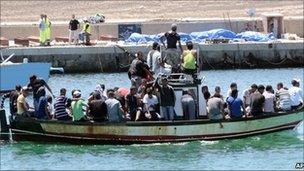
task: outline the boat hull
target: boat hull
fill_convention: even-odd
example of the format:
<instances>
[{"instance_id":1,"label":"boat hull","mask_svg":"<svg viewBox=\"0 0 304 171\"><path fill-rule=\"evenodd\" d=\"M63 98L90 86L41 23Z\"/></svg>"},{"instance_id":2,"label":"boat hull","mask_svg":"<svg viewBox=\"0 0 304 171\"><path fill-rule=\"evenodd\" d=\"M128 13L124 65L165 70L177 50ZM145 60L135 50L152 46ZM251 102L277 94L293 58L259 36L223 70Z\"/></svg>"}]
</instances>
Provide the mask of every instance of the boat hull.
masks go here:
<instances>
[{"instance_id":1,"label":"boat hull","mask_svg":"<svg viewBox=\"0 0 304 171\"><path fill-rule=\"evenodd\" d=\"M0 91L2 92L12 90L14 90L16 85L18 84L22 86L26 86L29 81L29 77L32 75L36 75L40 78L45 79L43 80L48 81L49 77L50 70L51 64L49 63L9 63L7 64L1 64L0 71Z\"/></svg>"},{"instance_id":2,"label":"boat hull","mask_svg":"<svg viewBox=\"0 0 304 171\"><path fill-rule=\"evenodd\" d=\"M238 120L217 122L205 120L181 121L174 121L170 122L166 121L150 122L139 122L113 123L76 123L52 121L42 121L25 118L13 121L12 126L13 138L16 140L30 140L63 142L78 143L121 144L144 143L169 142L178 142L200 140L214 140L232 138L239 138L259 134L261 134L294 128L297 124L303 120L304 115L303 110L287 114L281 114L270 116L265 116L257 118L242 119Z\"/></svg>"}]
</instances>

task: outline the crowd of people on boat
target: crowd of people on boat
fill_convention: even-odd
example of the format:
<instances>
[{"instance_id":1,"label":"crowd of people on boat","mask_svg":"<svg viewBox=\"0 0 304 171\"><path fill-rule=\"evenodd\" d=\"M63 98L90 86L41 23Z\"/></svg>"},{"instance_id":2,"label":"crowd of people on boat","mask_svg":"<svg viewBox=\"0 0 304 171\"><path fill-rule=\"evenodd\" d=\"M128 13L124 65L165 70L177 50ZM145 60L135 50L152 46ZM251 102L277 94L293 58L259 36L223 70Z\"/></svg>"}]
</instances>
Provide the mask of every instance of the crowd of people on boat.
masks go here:
<instances>
[{"instance_id":1,"label":"crowd of people on boat","mask_svg":"<svg viewBox=\"0 0 304 171\"><path fill-rule=\"evenodd\" d=\"M72 120L76 122L92 120L98 122L108 121L111 122L119 122L128 120L132 121L167 120L173 120L178 118L174 109L177 104L182 106L183 114L183 119L190 120L199 118L198 109L198 95L189 89L183 89L181 99L177 99L175 90L169 83L171 73L180 73L193 84L197 84L199 82L197 78L198 65L197 60L197 53L193 48L193 42L187 42L185 51L180 44L180 37L177 32L177 26L173 24L170 31L164 34L162 41L166 50L160 53L160 46L157 42L153 43L152 49L148 54L145 61L144 54L140 51L136 53L136 57L131 64L128 73L131 83L131 88L114 88L106 89L104 84L98 84L95 89L90 94L88 99L84 99L81 90L72 90L70 97L67 97L67 90L64 88L60 89L60 94L55 98L51 89L43 79L39 79L34 75L30 77L29 83L26 87L16 86L16 90L9 93L3 96L10 98L10 113L14 114L41 119L53 119L67 121ZM236 83L231 83L230 87L225 99L221 92L221 88L217 85L212 96L207 86L201 86L201 92L205 99L202 103L207 107L207 117L212 120L230 119L256 116L283 111L297 110L303 107L303 93L300 87L300 80L295 79L291 81L292 86L288 89L281 83L277 83L277 91L274 90L270 84L266 86L253 84L240 95ZM33 106L28 105L27 99L29 92L33 92ZM167 45L163 42L163 38L167 40ZM179 44L180 51L176 49ZM47 95L46 90L47 89L50 95Z\"/></svg>"},{"instance_id":2,"label":"crowd of people on boat","mask_svg":"<svg viewBox=\"0 0 304 171\"><path fill-rule=\"evenodd\" d=\"M162 76L158 85L158 81L150 83L145 80L138 88L132 85L129 89L114 87L116 88L106 90L105 85L99 83L91 93L87 99L83 99L81 90L72 90L70 98L67 95L67 90L61 87L59 95L55 98L50 88L44 80L40 79L33 75L30 79L28 86L22 87L20 85L16 86L16 90L4 95L4 98L10 98L10 111L12 115L21 115L27 117L33 117L38 119L82 122L91 121L98 122L147 121L170 120L178 119L174 109L178 102L182 106L183 112L183 119L188 120L194 120L200 118L196 111L197 105L195 94L189 90L183 90L181 98L177 99L173 87L168 84L168 77ZM300 80L293 79L290 88L284 87L283 83L278 83L275 91L270 84L266 86L253 84L243 92L242 96L239 96L239 91L236 83L231 83L225 99L221 92L221 88L216 86L213 94L210 93L208 86L201 86L201 92L206 100L204 102L207 107L207 115L210 120L232 119L248 117L253 117L270 114L274 114L279 111L284 111L284 112L296 110L303 108L303 93L300 87ZM27 102L29 94L32 90L33 94L33 104L32 106ZM48 91L50 95L47 95L46 88Z\"/></svg>"}]
</instances>

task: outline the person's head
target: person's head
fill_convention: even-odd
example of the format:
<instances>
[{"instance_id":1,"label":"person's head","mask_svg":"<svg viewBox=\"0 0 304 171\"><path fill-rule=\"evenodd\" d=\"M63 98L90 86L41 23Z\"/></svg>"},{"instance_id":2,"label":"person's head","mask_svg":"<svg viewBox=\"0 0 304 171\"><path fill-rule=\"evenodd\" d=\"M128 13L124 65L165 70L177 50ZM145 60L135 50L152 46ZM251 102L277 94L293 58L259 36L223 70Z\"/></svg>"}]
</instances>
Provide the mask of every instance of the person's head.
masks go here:
<instances>
[{"instance_id":1,"label":"person's head","mask_svg":"<svg viewBox=\"0 0 304 171\"><path fill-rule=\"evenodd\" d=\"M159 46L160 45L156 42L154 42L152 46L153 51L154 50L158 50L157 49Z\"/></svg>"},{"instance_id":2,"label":"person's head","mask_svg":"<svg viewBox=\"0 0 304 171\"><path fill-rule=\"evenodd\" d=\"M230 84L230 88L231 90L236 89L237 89L237 84L234 82Z\"/></svg>"},{"instance_id":3,"label":"person's head","mask_svg":"<svg viewBox=\"0 0 304 171\"><path fill-rule=\"evenodd\" d=\"M21 85L16 85L15 87L15 91L16 89L19 93L20 92L22 88Z\"/></svg>"},{"instance_id":4,"label":"person's head","mask_svg":"<svg viewBox=\"0 0 304 171\"><path fill-rule=\"evenodd\" d=\"M27 97L29 93L29 91L28 87L24 87L21 89L21 93L22 93L24 97Z\"/></svg>"},{"instance_id":5,"label":"person's head","mask_svg":"<svg viewBox=\"0 0 304 171\"><path fill-rule=\"evenodd\" d=\"M188 90L183 90L182 93L182 95L187 95L188 94Z\"/></svg>"},{"instance_id":6,"label":"person's head","mask_svg":"<svg viewBox=\"0 0 304 171\"><path fill-rule=\"evenodd\" d=\"M232 97L237 98L238 94L238 90L237 89L233 89L235 90L232 90L231 95Z\"/></svg>"},{"instance_id":7,"label":"person's head","mask_svg":"<svg viewBox=\"0 0 304 171\"><path fill-rule=\"evenodd\" d=\"M109 98L114 98L115 94L113 89L109 89L107 92Z\"/></svg>"},{"instance_id":8,"label":"person's head","mask_svg":"<svg viewBox=\"0 0 304 171\"><path fill-rule=\"evenodd\" d=\"M177 24L173 23L171 26L171 30L174 32L178 31L177 30Z\"/></svg>"},{"instance_id":9,"label":"person's head","mask_svg":"<svg viewBox=\"0 0 304 171\"><path fill-rule=\"evenodd\" d=\"M277 85L277 90L279 90L284 87L282 82L279 82Z\"/></svg>"},{"instance_id":10,"label":"person's head","mask_svg":"<svg viewBox=\"0 0 304 171\"><path fill-rule=\"evenodd\" d=\"M37 76L36 75L32 75L30 78L30 83L33 83L37 78Z\"/></svg>"},{"instance_id":11,"label":"person's head","mask_svg":"<svg viewBox=\"0 0 304 171\"><path fill-rule=\"evenodd\" d=\"M271 92L273 91L273 89L271 85L267 85L265 89L266 91Z\"/></svg>"},{"instance_id":12,"label":"person's head","mask_svg":"<svg viewBox=\"0 0 304 171\"><path fill-rule=\"evenodd\" d=\"M75 14L72 14L72 19L75 19Z\"/></svg>"},{"instance_id":13,"label":"person's head","mask_svg":"<svg viewBox=\"0 0 304 171\"><path fill-rule=\"evenodd\" d=\"M47 97L47 102L51 104L52 102L52 98L49 94Z\"/></svg>"},{"instance_id":14,"label":"person's head","mask_svg":"<svg viewBox=\"0 0 304 171\"><path fill-rule=\"evenodd\" d=\"M43 19L44 18L44 14L40 14L40 18Z\"/></svg>"},{"instance_id":15,"label":"person's head","mask_svg":"<svg viewBox=\"0 0 304 171\"><path fill-rule=\"evenodd\" d=\"M74 92L78 90L77 89L73 89L71 92L72 97L74 97Z\"/></svg>"},{"instance_id":16,"label":"person's head","mask_svg":"<svg viewBox=\"0 0 304 171\"><path fill-rule=\"evenodd\" d=\"M93 95L92 95L94 100L100 100L101 98L101 97L100 93L94 92Z\"/></svg>"},{"instance_id":17,"label":"person's head","mask_svg":"<svg viewBox=\"0 0 304 171\"><path fill-rule=\"evenodd\" d=\"M152 87L148 87L150 88L147 88L146 93L147 93L149 98L152 98L153 94L153 90Z\"/></svg>"},{"instance_id":18,"label":"person's head","mask_svg":"<svg viewBox=\"0 0 304 171\"><path fill-rule=\"evenodd\" d=\"M186 44L188 50L192 50L193 48L193 43L190 41L189 40Z\"/></svg>"},{"instance_id":19,"label":"person's head","mask_svg":"<svg viewBox=\"0 0 304 171\"><path fill-rule=\"evenodd\" d=\"M259 85L258 87L258 91L262 94L263 94L265 89L264 85Z\"/></svg>"},{"instance_id":20,"label":"person's head","mask_svg":"<svg viewBox=\"0 0 304 171\"><path fill-rule=\"evenodd\" d=\"M73 97L76 98L80 98L81 96L81 91L79 90L77 90L73 92Z\"/></svg>"},{"instance_id":21,"label":"person's head","mask_svg":"<svg viewBox=\"0 0 304 171\"><path fill-rule=\"evenodd\" d=\"M211 96L210 92L208 91L203 93L205 100L208 100Z\"/></svg>"},{"instance_id":22,"label":"person's head","mask_svg":"<svg viewBox=\"0 0 304 171\"><path fill-rule=\"evenodd\" d=\"M167 77L163 77L161 80L161 82L163 86L167 86L168 85L168 81Z\"/></svg>"},{"instance_id":23,"label":"person's head","mask_svg":"<svg viewBox=\"0 0 304 171\"><path fill-rule=\"evenodd\" d=\"M131 95L135 95L137 93L137 89L136 86L131 86L130 89L130 93Z\"/></svg>"},{"instance_id":24,"label":"person's head","mask_svg":"<svg viewBox=\"0 0 304 171\"><path fill-rule=\"evenodd\" d=\"M209 92L208 86L206 85L205 85L201 87L201 90L204 95L205 92Z\"/></svg>"},{"instance_id":25,"label":"person's head","mask_svg":"<svg viewBox=\"0 0 304 171\"><path fill-rule=\"evenodd\" d=\"M144 55L143 56L143 52L139 51L136 53L136 57L140 60L142 60Z\"/></svg>"},{"instance_id":26,"label":"person's head","mask_svg":"<svg viewBox=\"0 0 304 171\"><path fill-rule=\"evenodd\" d=\"M252 84L250 90L249 89L250 93L256 92L255 91L257 90L258 86L256 84Z\"/></svg>"},{"instance_id":27,"label":"person's head","mask_svg":"<svg viewBox=\"0 0 304 171\"><path fill-rule=\"evenodd\" d=\"M61 88L60 90L60 94L61 96L65 96L66 94L66 89L65 88Z\"/></svg>"},{"instance_id":28,"label":"person's head","mask_svg":"<svg viewBox=\"0 0 304 171\"><path fill-rule=\"evenodd\" d=\"M100 84L101 89L104 91L105 89L105 85L104 84Z\"/></svg>"},{"instance_id":29,"label":"person's head","mask_svg":"<svg viewBox=\"0 0 304 171\"><path fill-rule=\"evenodd\" d=\"M44 18L47 18L47 15L45 13Z\"/></svg>"},{"instance_id":30,"label":"person's head","mask_svg":"<svg viewBox=\"0 0 304 171\"><path fill-rule=\"evenodd\" d=\"M300 80L298 79L293 79L291 83L293 85L291 86L299 87L300 85Z\"/></svg>"},{"instance_id":31,"label":"person's head","mask_svg":"<svg viewBox=\"0 0 304 171\"><path fill-rule=\"evenodd\" d=\"M215 89L215 93L220 94L221 92L221 90L219 86L216 86Z\"/></svg>"}]
</instances>

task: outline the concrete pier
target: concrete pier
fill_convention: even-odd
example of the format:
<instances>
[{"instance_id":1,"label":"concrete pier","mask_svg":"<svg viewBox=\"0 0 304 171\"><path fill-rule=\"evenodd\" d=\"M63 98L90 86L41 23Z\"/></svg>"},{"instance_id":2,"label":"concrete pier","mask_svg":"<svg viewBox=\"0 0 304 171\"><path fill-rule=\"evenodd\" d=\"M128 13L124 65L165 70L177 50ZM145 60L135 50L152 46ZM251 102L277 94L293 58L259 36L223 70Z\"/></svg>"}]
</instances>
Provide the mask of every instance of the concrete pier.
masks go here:
<instances>
[{"instance_id":1,"label":"concrete pier","mask_svg":"<svg viewBox=\"0 0 304 171\"><path fill-rule=\"evenodd\" d=\"M261 68L284 67L304 67L304 47L303 40L298 41L294 40L290 41L286 40L276 40L278 41L263 43L252 43L247 42L243 43L202 44L196 44L195 48L199 50L200 65L201 69L219 69L242 68ZM114 45L97 45L93 46L62 46L40 47L13 47L0 50L5 57L15 52L15 56L12 61L15 62L22 62L22 58L28 58L30 62L50 62L55 67L63 67L67 73L101 72L113 72L126 71L128 64L132 62L132 57L128 56L124 51ZM122 45L125 49L132 53L139 51L142 51L146 56L152 45Z\"/></svg>"}]
</instances>

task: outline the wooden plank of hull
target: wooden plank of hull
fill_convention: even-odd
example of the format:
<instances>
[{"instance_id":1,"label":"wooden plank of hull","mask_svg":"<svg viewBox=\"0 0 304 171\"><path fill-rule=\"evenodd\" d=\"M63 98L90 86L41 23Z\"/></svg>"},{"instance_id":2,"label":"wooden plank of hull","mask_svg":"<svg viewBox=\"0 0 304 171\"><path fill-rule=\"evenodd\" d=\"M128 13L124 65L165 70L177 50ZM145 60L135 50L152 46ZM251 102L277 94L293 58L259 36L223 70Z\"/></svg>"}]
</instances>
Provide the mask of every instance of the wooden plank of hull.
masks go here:
<instances>
[{"instance_id":1,"label":"wooden plank of hull","mask_svg":"<svg viewBox=\"0 0 304 171\"><path fill-rule=\"evenodd\" d=\"M71 124L56 122L43 122L39 123L43 131L39 132L28 131L13 129L14 132L24 136L28 135L53 138L54 139L72 139L80 141L98 141L101 143L109 142L126 143L130 142L135 143L164 142L173 142L197 140L213 140L218 139L242 137L276 131L284 129L289 129L295 127L303 118L303 111L296 113L279 115L262 119L252 119L241 121L214 123L211 122L207 123L196 121L192 125L184 121L179 123L163 124L159 121L158 124L152 125L148 123L146 124L135 123L123 124Z\"/></svg>"}]
</instances>

